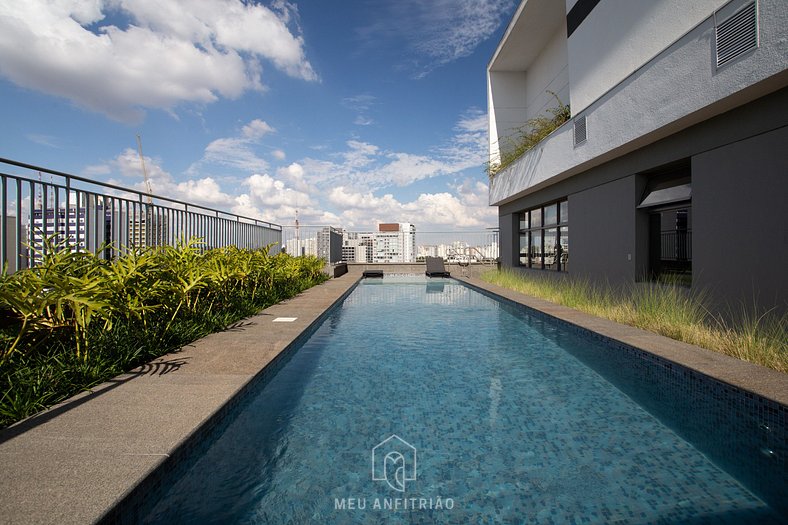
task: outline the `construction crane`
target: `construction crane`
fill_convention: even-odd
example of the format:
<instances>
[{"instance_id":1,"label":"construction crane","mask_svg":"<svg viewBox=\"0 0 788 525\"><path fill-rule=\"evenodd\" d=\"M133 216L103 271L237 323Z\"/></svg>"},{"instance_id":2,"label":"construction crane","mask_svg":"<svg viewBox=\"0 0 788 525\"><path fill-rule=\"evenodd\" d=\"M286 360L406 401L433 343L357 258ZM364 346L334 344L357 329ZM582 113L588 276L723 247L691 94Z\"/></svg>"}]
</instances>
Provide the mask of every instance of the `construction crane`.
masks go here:
<instances>
[{"instance_id":1,"label":"construction crane","mask_svg":"<svg viewBox=\"0 0 788 525\"><path fill-rule=\"evenodd\" d=\"M140 134L136 135L138 149L138 153L140 160L142 168L144 180L147 192L147 204L153 204L152 193L152 188L145 165L144 158L142 150L141 139Z\"/></svg>"}]
</instances>

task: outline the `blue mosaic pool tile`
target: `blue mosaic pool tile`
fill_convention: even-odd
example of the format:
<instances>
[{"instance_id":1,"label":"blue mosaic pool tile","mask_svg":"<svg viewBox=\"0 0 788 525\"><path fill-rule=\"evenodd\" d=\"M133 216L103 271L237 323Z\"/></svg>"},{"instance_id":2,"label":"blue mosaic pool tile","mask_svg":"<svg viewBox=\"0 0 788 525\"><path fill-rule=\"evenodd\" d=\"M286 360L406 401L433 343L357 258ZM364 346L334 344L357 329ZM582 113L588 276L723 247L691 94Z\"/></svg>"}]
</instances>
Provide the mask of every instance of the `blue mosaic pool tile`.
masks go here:
<instances>
[{"instance_id":1,"label":"blue mosaic pool tile","mask_svg":"<svg viewBox=\"0 0 788 525\"><path fill-rule=\"evenodd\" d=\"M231 411L162 481L159 491L149 494L143 506L144 522L359 523L780 523L784 503L786 411L781 407L641 351L583 333L509 303L497 301L448 279L439 293L415 279L409 284L360 285L311 337ZM452 498L453 509L371 510L371 502L399 496L384 482L371 480L370 448L395 433L417 447L418 478L407 485L407 498ZM354 497L366 500L366 510L336 510L335 500Z\"/></svg>"}]
</instances>

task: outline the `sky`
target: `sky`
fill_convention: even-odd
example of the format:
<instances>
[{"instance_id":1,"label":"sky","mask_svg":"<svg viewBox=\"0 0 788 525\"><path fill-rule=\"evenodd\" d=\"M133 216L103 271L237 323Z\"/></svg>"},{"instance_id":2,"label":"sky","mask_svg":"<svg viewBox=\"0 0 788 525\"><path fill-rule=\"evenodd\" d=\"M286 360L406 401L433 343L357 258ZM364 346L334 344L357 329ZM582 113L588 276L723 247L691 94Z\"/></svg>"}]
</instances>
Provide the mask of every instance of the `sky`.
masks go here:
<instances>
[{"instance_id":1,"label":"sky","mask_svg":"<svg viewBox=\"0 0 788 525\"><path fill-rule=\"evenodd\" d=\"M378 222L412 222L419 231L481 230L496 226L496 210L488 206L488 190L484 164L487 158L486 67L516 7L517 0L305 0L301 1L177 0L0 0L0 156L139 190L145 190L136 137L140 137L153 193L284 225L294 224L297 211L300 224L337 226L360 231L375 230Z\"/></svg>"}]
</instances>

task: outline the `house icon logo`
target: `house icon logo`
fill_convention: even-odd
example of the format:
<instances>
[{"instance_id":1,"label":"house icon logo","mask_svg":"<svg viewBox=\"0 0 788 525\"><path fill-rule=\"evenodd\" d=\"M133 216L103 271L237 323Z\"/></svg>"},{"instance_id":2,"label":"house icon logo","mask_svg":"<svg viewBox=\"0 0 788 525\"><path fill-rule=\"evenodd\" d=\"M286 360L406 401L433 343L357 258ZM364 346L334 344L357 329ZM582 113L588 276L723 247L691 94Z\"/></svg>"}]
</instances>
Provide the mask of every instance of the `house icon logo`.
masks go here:
<instances>
[{"instance_id":1,"label":"house icon logo","mask_svg":"<svg viewBox=\"0 0 788 525\"><path fill-rule=\"evenodd\" d=\"M372 479L378 481L386 481L390 487L400 492L405 492L405 481L416 481L416 448L396 435L393 434L372 448Z\"/></svg>"}]
</instances>

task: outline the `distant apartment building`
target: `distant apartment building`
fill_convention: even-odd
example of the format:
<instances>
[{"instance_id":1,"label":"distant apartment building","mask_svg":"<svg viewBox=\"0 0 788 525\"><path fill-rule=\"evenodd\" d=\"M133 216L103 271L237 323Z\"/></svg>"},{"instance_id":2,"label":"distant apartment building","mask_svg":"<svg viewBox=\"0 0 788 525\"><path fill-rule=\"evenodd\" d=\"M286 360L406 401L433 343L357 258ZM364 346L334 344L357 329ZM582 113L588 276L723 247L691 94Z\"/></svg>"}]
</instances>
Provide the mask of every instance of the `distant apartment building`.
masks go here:
<instances>
[{"instance_id":1,"label":"distant apartment building","mask_svg":"<svg viewBox=\"0 0 788 525\"><path fill-rule=\"evenodd\" d=\"M130 214L128 220L128 246L145 247L164 246L169 244L169 224L167 216L150 211L146 212L140 210L135 213Z\"/></svg>"},{"instance_id":2,"label":"distant apartment building","mask_svg":"<svg viewBox=\"0 0 788 525\"><path fill-rule=\"evenodd\" d=\"M317 236L311 236L302 238L299 234L295 238L287 239L284 243L285 251L289 254L294 256L317 255L318 248L317 247Z\"/></svg>"},{"instance_id":3,"label":"distant apartment building","mask_svg":"<svg viewBox=\"0 0 788 525\"><path fill-rule=\"evenodd\" d=\"M26 250L22 254L17 248L19 239L22 243L28 243L27 233L29 228L24 224L18 224L17 217L13 215L6 216L6 222L4 234L4 241L3 260L0 261L0 273L4 269L10 274L16 272L19 267L23 267L27 265L27 257L28 255ZM17 260L21 258L21 262ZM17 233L19 234L18 240Z\"/></svg>"},{"instance_id":4,"label":"distant apartment building","mask_svg":"<svg viewBox=\"0 0 788 525\"><path fill-rule=\"evenodd\" d=\"M788 275L784 268L788 255L788 213L784 202L788 191L788 46L788 5L785 0L661 0L639 1L603 0L522 0L487 68L490 162L494 169L507 162L491 179L489 201L499 212L501 264L524 272L573 276L613 284L671 278L708 293L720 306L758 303L764 307L788 311ZM513 159L519 129L558 106L558 100L569 105L569 119L529 151Z\"/></svg>"},{"instance_id":5,"label":"distant apartment building","mask_svg":"<svg viewBox=\"0 0 788 525\"><path fill-rule=\"evenodd\" d=\"M452 262L461 258L466 258L472 262L493 261L498 257L498 243L492 242L481 244L474 244L464 241L452 241L454 242L429 245L419 245L417 248L417 260L421 261L428 257L440 257L447 261Z\"/></svg>"},{"instance_id":6,"label":"distant apartment building","mask_svg":"<svg viewBox=\"0 0 788 525\"><path fill-rule=\"evenodd\" d=\"M342 259L343 251L343 233L341 229L328 226L324 228L317 233L316 243L317 249L317 257L321 258L330 263L338 262Z\"/></svg>"},{"instance_id":7,"label":"distant apartment building","mask_svg":"<svg viewBox=\"0 0 788 525\"><path fill-rule=\"evenodd\" d=\"M376 232L353 232L343 231L342 246L342 260L346 262L365 263L383 263L416 262L416 227L409 223L380 223Z\"/></svg>"},{"instance_id":8,"label":"distant apartment building","mask_svg":"<svg viewBox=\"0 0 788 525\"><path fill-rule=\"evenodd\" d=\"M416 258L416 229L415 225L408 223L381 223L374 237L373 263L402 263L415 262Z\"/></svg>"},{"instance_id":9,"label":"distant apartment building","mask_svg":"<svg viewBox=\"0 0 788 525\"><path fill-rule=\"evenodd\" d=\"M163 246L169 243L168 219L165 215L150 213L136 213L127 218L125 211L105 209L102 205L87 207L82 201L79 206L75 204L68 209L61 207L57 209L37 207L33 209L23 238L30 248L25 255L35 265L41 262L45 246L45 239L50 239L55 245L68 247L70 251L87 250L93 251L110 239L116 238L117 247L142 247ZM113 229L125 224L127 229L118 236L113 234ZM98 222L92 217L104 215L103 221ZM106 255L111 255L109 250Z\"/></svg>"},{"instance_id":10,"label":"distant apartment building","mask_svg":"<svg viewBox=\"0 0 788 525\"><path fill-rule=\"evenodd\" d=\"M351 232L343 231L342 260L346 262L361 263L373 262L374 233L356 232Z\"/></svg>"},{"instance_id":11,"label":"distant apartment building","mask_svg":"<svg viewBox=\"0 0 788 525\"><path fill-rule=\"evenodd\" d=\"M86 217L90 214L95 213L104 214L103 207L89 210L85 207L72 206L67 211L65 207L55 209L50 207L45 209L39 207L32 210L27 229L23 228L28 236L26 242L29 247L26 256L33 265L41 263L46 249L46 241L50 242L58 249L67 248L73 252L89 249L93 250L104 242L108 233L109 217L105 217L104 227L95 232L87 232L86 227Z\"/></svg>"}]
</instances>

